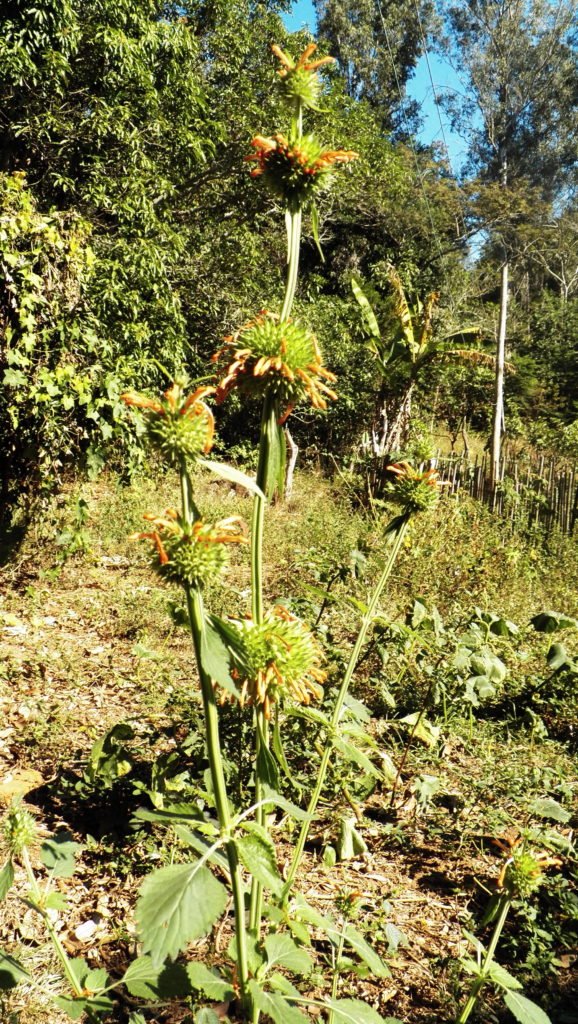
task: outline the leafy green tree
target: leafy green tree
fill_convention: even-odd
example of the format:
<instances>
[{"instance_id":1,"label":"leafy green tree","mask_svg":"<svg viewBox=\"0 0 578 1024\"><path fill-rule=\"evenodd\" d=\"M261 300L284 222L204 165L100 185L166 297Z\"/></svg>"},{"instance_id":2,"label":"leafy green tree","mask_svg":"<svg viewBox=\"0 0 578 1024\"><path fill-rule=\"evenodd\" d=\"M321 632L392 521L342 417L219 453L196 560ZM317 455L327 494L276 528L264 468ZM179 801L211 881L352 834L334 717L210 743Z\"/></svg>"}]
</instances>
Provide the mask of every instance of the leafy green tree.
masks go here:
<instances>
[{"instance_id":1,"label":"leafy green tree","mask_svg":"<svg viewBox=\"0 0 578 1024\"><path fill-rule=\"evenodd\" d=\"M404 92L406 83L414 68L421 53L423 32L427 30L432 11L431 0L402 0L314 0L320 38L338 61L340 70L344 77L348 94L355 99L364 99L378 111L382 127L400 127L399 114L403 114L404 130L416 111L407 101Z\"/></svg>"},{"instance_id":2,"label":"leafy green tree","mask_svg":"<svg viewBox=\"0 0 578 1024\"><path fill-rule=\"evenodd\" d=\"M496 191L502 189L505 197L535 184L544 198L552 199L557 193L566 168L572 161L572 129L576 124L576 110L573 99L578 78L576 59L575 6L571 0L460 0L446 8L449 52L467 80L465 99L458 104L454 96L449 104L456 126L469 130L471 167L478 172L480 185L490 187L490 205L496 205ZM497 347L492 453L493 480L498 480L504 413L504 388L510 268L517 249L516 219L512 216L503 219L499 229L490 224L491 237L500 254L500 312Z\"/></svg>"}]
</instances>

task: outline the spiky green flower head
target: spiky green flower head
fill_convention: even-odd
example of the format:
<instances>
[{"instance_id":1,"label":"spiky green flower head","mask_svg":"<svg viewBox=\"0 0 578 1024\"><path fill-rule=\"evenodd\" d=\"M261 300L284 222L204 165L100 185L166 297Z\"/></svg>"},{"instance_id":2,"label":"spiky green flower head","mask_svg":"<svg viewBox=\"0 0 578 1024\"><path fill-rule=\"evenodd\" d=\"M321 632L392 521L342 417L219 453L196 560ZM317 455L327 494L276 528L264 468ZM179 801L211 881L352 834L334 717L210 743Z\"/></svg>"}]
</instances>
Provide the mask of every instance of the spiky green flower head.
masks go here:
<instances>
[{"instance_id":1,"label":"spiky green flower head","mask_svg":"<svg viewBox=\"0 0 578 1024\"><path fill-rule=\"evenodd\" d=\"M440 485L437 471L431 470L421 473L413 468L408 462L403 461L388 466L387 470L395 475L395 479L390 485L388 491L388 498L403 507L407 513L414 514L425 511L433 507L438 502Z\"/></svg>"},{"instance_id":2,"label":"spiky green flower head","mask_svg":"<svg viewBox=\"0 0 578 1024\"><path fill-rule=\"evenodd\" d=\"M322 686L327 674L321 669L322 653L313 635L307 626L281 606L277 606L266 613L261 624L250 619L240 620L236 624L239 635L239 646L242 653L233 675L240 689L240 705L252 704L262 708L266 718L270 717L273 704L282 696L303 704L309 704L312 699L320 699L323 693Z\"/></svg>"},{"instance_id":3,"label":"spiky green flower head","mask_svg":"<svg viewBox=\"0 0 578 1024\"><path fill-rule=\"evenodd\" d=\"M2 827L4 843L11 857L19 857L23 850L34 845L38 835L36 822L32 814L18 803L14 803L8 808Z\"/></svg>"},{"instance_id":4,"label":"spiky green flower head","mask_svg":"<svg viewBox=\"0 0 578 1024\"><path fill-rule=\"evenodd\" d=\"M250 172L253 178L262 176L272 192L282 200L289 210L293 212L307 207L314 198L317 192L326 188L336 165L350 162L359 156L353 151L327 149L320 145L312 134L290 139L280 133L272 137L255 136L251 143L255 152L244 158L257 164Z\"/></svg>"},{"instance_id":5,"label":"spiky green flower head","mask_svg":"<svg viewBox=\"0 0 578 1024\"><path fill-rule=\"evenodd\" d=\"M271 49L282 65L278 72L282 95L293 106L298 102L305 108L318 110L318 102L322 86L318 73L319 68L336 62L334 57L326 56L313 61L309 60L317 49L316 43L310 43L296 62L276 44L272 45Z\"/></svg>"},{"instance_id":6,"label":"spiky green flower head","mask_svg":"<svg viewBox=\"0 0 578 1024\"><path fill-rule=\"evenodd\" d=\"M335 382L335 376L323 366L322 356L315 335L291 319L282 321L274 314L264 311L234 334L225 338L224 345L213 357L213 362L225 364L224 375L216 389L216 400L221 403L234 387L245 393L258 396L273 395L285 409L283 419L288 416L293 407L301 401L309 401L315 409L326 410L328 399L336 399L336 394L325 382Z\"/></svg>"},{"instance_id":7,"label":"spiky green flower head","mask_svg":"<svg viewBox=\"0 0 578 1024\"><path fill-rule=\"evenodd\" d=\"M164 578L199 589L209 582L217 580L228 563L228 545L249 543L240 517L234 516L212 524L198 520L191 524L185 523L174 509L169 509L161 516L148 514L144 517L153 529L131 535L130 540L148 539L152 541L156 550L155 567Z\"/></svg>"},{"instance_id":8,"label":"spiky green flower head","mask_svg":"<svg viewBox=\"0 0 578 1024\"><path fill-rule=\"evenodd\" d=\"M499 885L513 898L526 899L541 885L544 879L544 870L551 866L558 866L562 863L559 857L552 856L544 851L531 851L520 845L513 848L511 857L506 861L499 878Z\"/></svg>"},{"instance_id":9,"label":"spiky green flower head","mask_svg":"<svg viewBox=\"0 0 578 1024\"><path fill-rule=\"evenodd\" d=\"M177 464L182 457L194 459L209 451L212 446L214 430L214 419L211 411L203 399L215 390L211 387L199 387L192 394L185 396L183 382L175 382L159 401L132 392L123 394L121 398L127 405L141 409L145 414L147 433L150 442L171 464Z\"/></svg>"}]
</instances>

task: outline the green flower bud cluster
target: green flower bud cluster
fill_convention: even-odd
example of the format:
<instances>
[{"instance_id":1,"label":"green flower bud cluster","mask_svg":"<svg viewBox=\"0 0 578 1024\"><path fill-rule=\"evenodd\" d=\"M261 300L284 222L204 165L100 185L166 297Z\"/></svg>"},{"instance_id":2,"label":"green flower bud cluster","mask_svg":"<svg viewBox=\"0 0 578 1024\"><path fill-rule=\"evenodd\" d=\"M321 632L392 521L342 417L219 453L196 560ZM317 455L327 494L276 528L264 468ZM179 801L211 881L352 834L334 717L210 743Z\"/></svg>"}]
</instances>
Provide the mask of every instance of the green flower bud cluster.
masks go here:
<instances>
[{"instance_id":1,"label":"green flower bud cluster","mask_svg":"<svg viewBox=\"0 0 578 1024\"><path fill-rule=\"evenodd\" d=\"M18 857L24 849L34 845L37 839L37 826L33 815L19 804L14 804L9 808L3 823L3 836L4 842L11 856Z\"/></svg>"},{"instance_id":2,"label":"green flower bud cluster","mask_svg":"<svg viewBox=\"0 0 578 1024\"><path fill-rule=\"evenodd\" d=\"M213 541L208 534L204 539L202 534L185 534L179 539L171 538L167 540L165 545L169 560L160 566L160 572L164 577L180 583L186 583L193 587L201 588L206 584L217 579L228 564L228 553L224 544ZM211 526L204 529L211 530Z\"/></svg>"},{"instance_id":3,"label":"green flower bud cluster","mask_svg":"<svg viewBox=\"0 0 578 1024\"><path fill-rule=\"evenodd\" d=\"M409 513L413 514L426 511L436 504L439 496L438 483L438 474L432 470L421 473L417 471L406 462L399 462L386 468L395 475L395 480L390 483L388 491L388 498L401 506Z\"/></svg>"}]
</instances>

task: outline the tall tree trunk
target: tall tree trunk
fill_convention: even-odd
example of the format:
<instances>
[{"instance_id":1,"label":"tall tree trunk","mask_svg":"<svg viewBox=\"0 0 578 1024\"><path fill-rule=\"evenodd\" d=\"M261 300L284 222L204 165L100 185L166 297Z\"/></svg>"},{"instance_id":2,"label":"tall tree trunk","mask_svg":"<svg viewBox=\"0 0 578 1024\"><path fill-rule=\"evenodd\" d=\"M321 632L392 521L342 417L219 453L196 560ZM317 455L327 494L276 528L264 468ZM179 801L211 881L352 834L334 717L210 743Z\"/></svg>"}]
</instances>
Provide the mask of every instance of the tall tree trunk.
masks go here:
<instances>
[{"instance_id":1,"label":"tall tree trunk","mask_svg":"<svg viewBox=\"0 0 578 1024\"><path fill-rule=\"evenodd\" d=\"M500 479L500 466L501 444L504 421L504 389L505 359L509 289L509 262L506 255L501 272L500 297L500 313L496 357L495 382L495 398L492 441L491 484L494 488Z\"/></svg>"}]
</instances>

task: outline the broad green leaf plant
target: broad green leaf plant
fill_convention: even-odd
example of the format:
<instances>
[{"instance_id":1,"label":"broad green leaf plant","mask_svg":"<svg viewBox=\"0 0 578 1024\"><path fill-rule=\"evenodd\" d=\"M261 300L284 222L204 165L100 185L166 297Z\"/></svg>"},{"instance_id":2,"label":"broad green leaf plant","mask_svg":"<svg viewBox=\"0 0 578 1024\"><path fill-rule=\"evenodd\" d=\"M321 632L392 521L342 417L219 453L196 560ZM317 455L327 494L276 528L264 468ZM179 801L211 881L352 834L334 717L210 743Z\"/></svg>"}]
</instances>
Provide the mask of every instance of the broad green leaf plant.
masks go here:
<instances>
[{"instance_id":1,"label":"broad green leaf plant","mask_svg":"<svg viewBox=\"0 0 578 1024\"><path fill-rule=\"evenodd\" d=\"M183 588L200 685L213 808L181 805L140 812L143 818L171 824L191 854L187 861L162 867L145 878L135 912L142 952L121 980L133 996L155 999L163 972L192 942L206 936L223 915L231 897L235 928L228 950L230 965L220 973L200 961L185 965L190 990L203 998L230 1002L235 1019L258 1024L262 1015L278 1024L303 1024L321 1014L332 1024L384 1024L378 1012L357 999L339 998L336 971L326 994L314 995L303 981L312 971L311 932L323 931L340 964L344 948L377 977L388 977L388 968L353 925L321 914L294 891L307 842L334 755L363 758L343 731L348 692L411 518L437 501L437 474L416 472L407 462L391 466L392 492L402 509L383 530L384 559L380 576L362 611L361 626L333 701L324 701L325 655L314 631L279 602L270 607L265 598L263 547L267 502L283 493L285 466L284 426L294 407L305 402L322 412L336 397L334 375L326 368L315 335L291 316L298 280L303 213L309 213L315 233L315 202L319 191L329 186L337 168L357 158L353 151L327 148L302 130L304 110L315 110L323 92L318 70L332 61L329 57L313 59L316 46L312 43L296 61L274 45L273 51L279 62L278 83L288 111L288 133L254 137L248 158L251 176L269 187L283 211L287 228L287 280L281 311L263 309L224 341L214 357L217 384L189 390L186 379L177 380L159 399L133 393L123 395L124 403L140 412L148 440L165 462L177 469L180 483L180 507L146 515L146 527L132 536L151 543L155 567L164 579ZM260 402L262 411L256 480L209 458L214 438L214 421L208 398L223 403L234 389L248 402ZM279 738L285 714L299 715L324 737L315 785L303 809L282 794L280 780L284 759ZM220 708L226 701L253 711L253 790L250 806L236 807L227 789L220 735ZM205 589L222 574L232 548L250 546L251 611L225 620L205 609ZM244 487L254 496L250 531L237 516L209 522L196 502L195 475L199 467ZM287 871L281 875L271 824L276 808L299 824ZM77 980L63 960L71 1014L85 1008L87 979ZM106 982L97 993L104 999Z\"/></svg>"}]
</instances>

